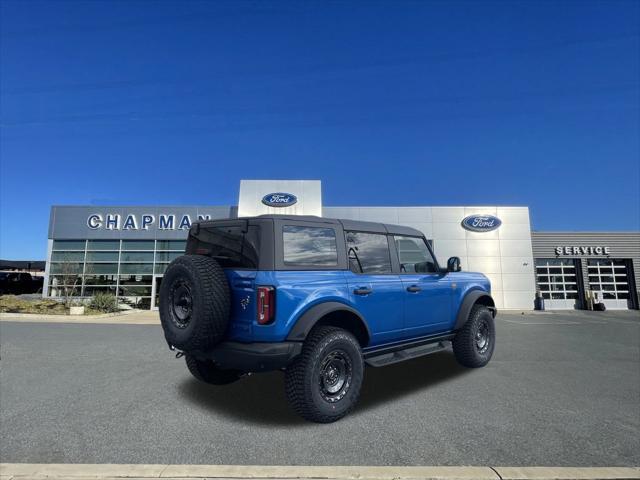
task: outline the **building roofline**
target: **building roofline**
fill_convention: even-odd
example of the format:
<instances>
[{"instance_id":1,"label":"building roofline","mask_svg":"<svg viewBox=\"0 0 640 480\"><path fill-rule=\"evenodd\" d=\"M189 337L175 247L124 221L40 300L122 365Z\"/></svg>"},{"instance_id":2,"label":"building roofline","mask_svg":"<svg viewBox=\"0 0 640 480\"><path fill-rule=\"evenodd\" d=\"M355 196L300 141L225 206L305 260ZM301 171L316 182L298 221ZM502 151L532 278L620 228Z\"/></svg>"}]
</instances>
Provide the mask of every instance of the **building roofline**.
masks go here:
<instances>
[{"instance_id":1,"label":"building roofline","mask_svg":"<svg viewBox=\"0 0 640 480\"><path fill-rule=\"evenodd\" d=\"M592 234L590 235L597 234L608 234L606 235L615 234L640 234L640 230L618 231L583 231L571 230L553 231L549 231L531 230L531 234Z\"/></svg>"}]
</instances>

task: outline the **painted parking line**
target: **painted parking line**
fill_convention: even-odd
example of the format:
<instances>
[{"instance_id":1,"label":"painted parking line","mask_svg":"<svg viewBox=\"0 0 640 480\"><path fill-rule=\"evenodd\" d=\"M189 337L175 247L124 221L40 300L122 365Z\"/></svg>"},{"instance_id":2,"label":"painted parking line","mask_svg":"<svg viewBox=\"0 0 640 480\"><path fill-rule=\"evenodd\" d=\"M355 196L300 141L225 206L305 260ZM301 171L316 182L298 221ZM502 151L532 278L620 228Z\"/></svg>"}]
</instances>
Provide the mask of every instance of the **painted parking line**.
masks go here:
<instances>
[{"instance_id":1,"label":"painted parking line","mask_svg":"<svg viewBox=\"0 0 640 480\"><path fill-rule=\"evenodd\" d=\"M498 317L498 321L503 321L511 324L524 325L578 325L582 322L560 321L550 321L552 322L546 321L547 322L537 321L532 322L530 321L516 321Z\"/></svg>"},{"instance_id":2,"label":"painted parking line","mask_svg":"<svg viewBox=\"0 0 640 480\"><path fill-rule=\"evenodd\" d=\"M80 464L15 464L5 463L0 465L0 477L13 480L48 479L78 479L89 478L104 480L128 478L147 479L155 478L170 479L200 479L204 478L231 479L321 479L352 480L365 478L371 480L426 480L430 479L447 480L457 479L462 480L593 480L597 479L606 480L640 479L640 469L636 467L498 467L456 466L439 467L417 466L406 467L398 466L371 467L367 466L252 466L230 465L204 465Z\"/></svg>"},{"instance_id":3,"label":"painted parking line","mask_svg":"<svg viewBox=\"0 0 640 480\"><path fill-rule=\"evenodd\" d=\"M597 324L604 325L613 323L623 325L635 325L640 326L640 321L626 321L612 318L600 319L582 317L576 321L567 320L547 321L532 321L510 320L505 318L497 317L498 321L503 321L511 324L528 325L570 325L593 324ZM530 316L526 318L529 320Z\"/></svg>"}]
</instances>

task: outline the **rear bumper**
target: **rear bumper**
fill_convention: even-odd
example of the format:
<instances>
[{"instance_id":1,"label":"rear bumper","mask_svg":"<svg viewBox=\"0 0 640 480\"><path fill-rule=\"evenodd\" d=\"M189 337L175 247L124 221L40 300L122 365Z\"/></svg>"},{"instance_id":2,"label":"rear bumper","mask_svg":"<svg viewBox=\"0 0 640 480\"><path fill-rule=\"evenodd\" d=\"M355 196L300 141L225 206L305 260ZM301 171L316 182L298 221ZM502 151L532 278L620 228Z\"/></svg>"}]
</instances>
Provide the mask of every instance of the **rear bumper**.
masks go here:
<instances>
[{"instance_id":1,"label":"rear bumper","mask_svg":"<svg viewBox=\"0 0 640 480\"><path fill-rule=\"evenodd\" d=\"M261 372L275 370L285 367L301 352L302 342L285 341L274 343L255 343L223 342L217 345L212 349L205 352L193 352L195 357L213 360L221 369L234 369L249 372Z\"/></svg>"}]
</instances>

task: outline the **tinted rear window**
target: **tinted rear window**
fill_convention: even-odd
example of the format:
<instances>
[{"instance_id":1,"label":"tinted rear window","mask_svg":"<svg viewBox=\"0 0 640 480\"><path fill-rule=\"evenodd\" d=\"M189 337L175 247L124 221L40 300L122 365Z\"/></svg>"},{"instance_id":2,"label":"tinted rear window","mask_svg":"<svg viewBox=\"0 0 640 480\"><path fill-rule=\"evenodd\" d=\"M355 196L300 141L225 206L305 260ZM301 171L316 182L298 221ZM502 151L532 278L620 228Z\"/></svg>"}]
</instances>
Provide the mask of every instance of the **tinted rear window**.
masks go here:
<instances>
[{"instance_id":1,"label":"tinted rear window","mask_svg":"<svg viewBox=\"0 0 640 480\"><path fill-rule=\"evenodd\" d=\"M284 256L283 260L285 264L290 265L327 266L337 266L338 261L336 237L335 230L331 228L311 227L301 226L285 225L283 228L283 248Z\"/></svg>"},{"instance_id":2,"label":"tinted rear window","mask_svg":"<svg viewBox=\"0 0 640 480\"><path fill-rule=\"evenodd\" d=\"M204 255L216 258L223 268L258 268L258 258L260 235L260 227L254 225L246 227L241 225L206 225L194 226L190 231L186 249L186 253Z\"/></svg>"}]
</instances>

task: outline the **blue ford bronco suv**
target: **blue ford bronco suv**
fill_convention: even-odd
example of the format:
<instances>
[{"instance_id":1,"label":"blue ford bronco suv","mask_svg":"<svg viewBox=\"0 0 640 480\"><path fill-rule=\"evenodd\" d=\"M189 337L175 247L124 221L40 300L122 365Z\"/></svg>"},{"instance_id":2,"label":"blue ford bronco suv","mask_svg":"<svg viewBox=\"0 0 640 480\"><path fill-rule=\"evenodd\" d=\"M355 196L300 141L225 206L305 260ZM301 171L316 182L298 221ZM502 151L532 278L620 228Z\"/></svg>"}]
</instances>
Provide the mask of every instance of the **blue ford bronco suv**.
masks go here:
<instances>
[{"instance_id":1,"label":"blue ford bronco suv","mask_svg":"<svg viewBox=\"0 0 640 480\"><path fill-rule=\"evenodd\" d=\"M185 255L174 260L165 272L160 293L160 318L168 346L185 355L187 367L196 379L215 385L228 384L251 372L284 370L287 397L294 410L307 420L325 423L335 421L346 415L357 403L366 366L379 367L442 350L451 342L456 361L467 367L482 367L489 362L495 347L495 305L490 293L490 281L482 274L461 271L459 257L449 258L446 269L439 266L424 235L415 229L395 225L305 216L267 215L249 218L195 222L190 229Z\"/></svg>"}]
</instances>

